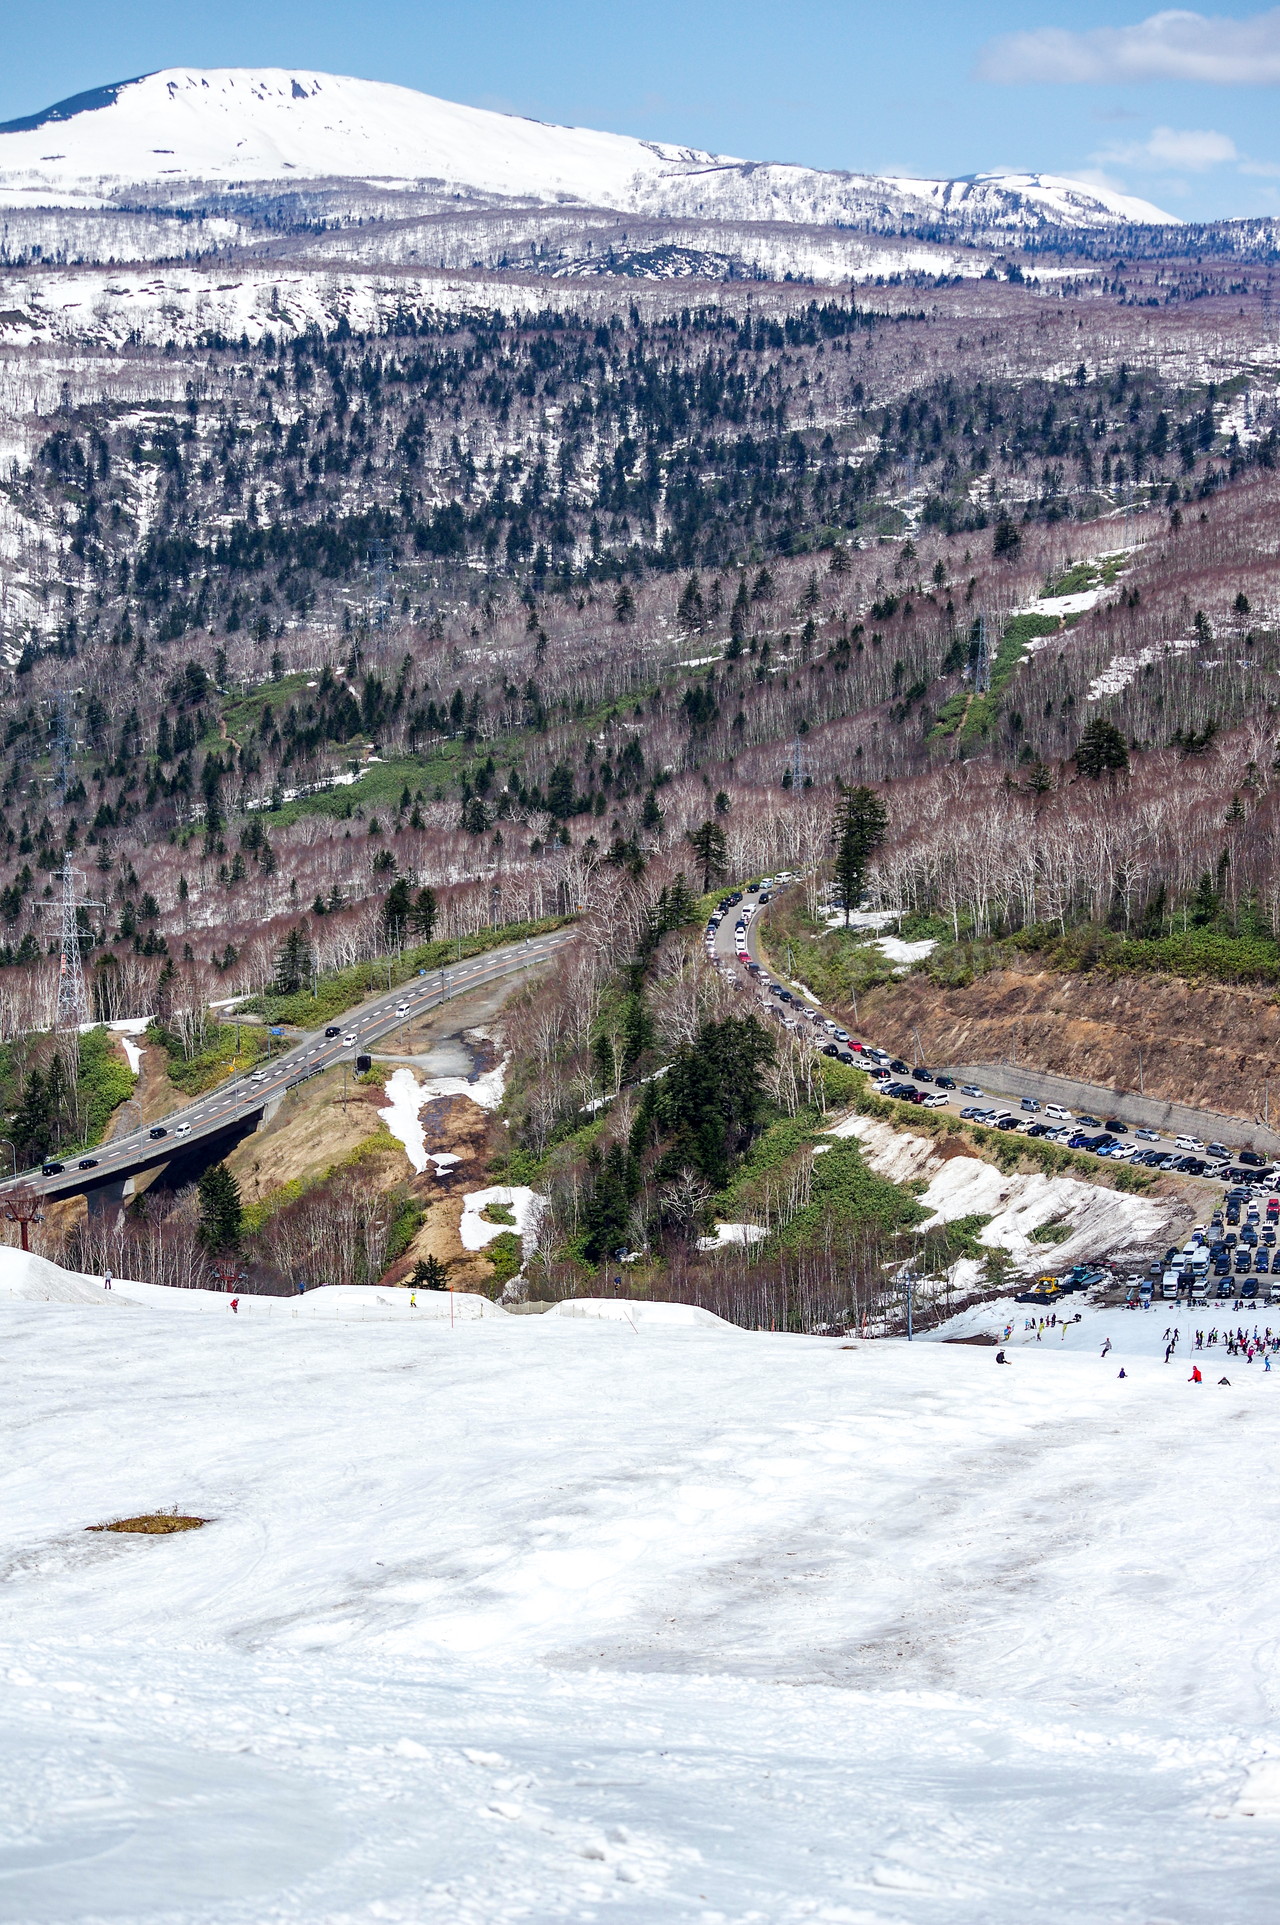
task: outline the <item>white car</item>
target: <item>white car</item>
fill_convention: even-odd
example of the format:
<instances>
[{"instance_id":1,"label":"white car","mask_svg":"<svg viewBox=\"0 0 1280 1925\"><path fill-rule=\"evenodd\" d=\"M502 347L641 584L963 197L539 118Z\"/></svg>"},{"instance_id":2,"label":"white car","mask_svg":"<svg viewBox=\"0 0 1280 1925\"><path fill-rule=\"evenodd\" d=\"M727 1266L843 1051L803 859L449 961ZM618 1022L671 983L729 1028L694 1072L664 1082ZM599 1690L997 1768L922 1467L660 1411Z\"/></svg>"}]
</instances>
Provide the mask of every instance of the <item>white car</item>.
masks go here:
<instances>
[{"instance_id":1,"label":"white car","mask_svg":"<svg viewBox=\"0 0 1280 1925\"><path fill-rule=\"evenodd\" d=\"M1073 1113L1069 1109L1055 1104L1045 1104L1044 1113L1047 1117L1051 1117L1058 1121L1071 1121Z\"/></svg>"},{"instance_id":2,"label":"white car","mask_svg":"<svg viewBox=\"0 0 1280 1925\"><path fill-rule=\"evenodd\" d=\"M354 1046L358 1040L355 1032L348 1032L342 1036L342 1041L344 1046Z\"/></svg>"},{"instance_id":3,"label":"white car","mask_svg":"<svg viewBox=\"0 0 1280 1925\"><path fill-rule=\"evenodd\" d=\"M409 1012L409 1005L406 1003L402 1003L397 1006L396 1012L398 1016L405 1017Z\"/></svg>"},{"instance_id":4,"label":"white car","mask_svg":"<svg viewBox=\"0 0 1280 1925\"><path fill-rule=\"evenodd\" d=\"M176 1126L175 1131L175 1135L180 1136L185 1136L191 1133L191 1125L188 1123L181 1123Z\"/></svg>"},{"instance_id":5,"label":"white car","mask_svg":"<svg viewBox=\"0 0 1280 1925\"><path fill-rule=\"evenodd\" d=\"M1197 1152L1203 1150L1204 1146L1202 1141L1192 1136L1180 1136L1176 1138L1175 1147L1183 1152Z\"/></svg>"},{"instance_id":6,"label":"white car","mask_svg":"<svg viewBox=\"0 0 1280 1925\"><path fill-rule=\"evenodd\" d=\"M945 1092L938 1092L926 1096L923 1101L922 1107L936 1109L947 1106L950 1099Z\"/></svg>"}]
</instances>

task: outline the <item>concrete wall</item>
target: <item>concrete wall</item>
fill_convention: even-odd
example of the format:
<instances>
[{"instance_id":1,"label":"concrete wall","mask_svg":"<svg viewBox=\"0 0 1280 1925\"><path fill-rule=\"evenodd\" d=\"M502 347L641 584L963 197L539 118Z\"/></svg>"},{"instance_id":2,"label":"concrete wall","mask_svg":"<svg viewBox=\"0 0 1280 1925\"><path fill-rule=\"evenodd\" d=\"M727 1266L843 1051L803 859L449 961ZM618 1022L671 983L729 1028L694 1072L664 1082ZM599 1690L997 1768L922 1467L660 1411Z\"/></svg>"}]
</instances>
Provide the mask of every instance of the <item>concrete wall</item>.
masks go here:
<instances>
[{"instance_id":1,"label":"concrete wall","mask_svg":"<svg viewBox=\"0 0 1280 1925\"><path fill-rule=\"evenodd\" d=\"M1128 1092L1121 1092L1005 1063L982 1063L947 1069L960 1082L973 1082L1019 1097L1026 1095L1098 1116L1102 1122L1111 1114L1133 1125L1155 1128L1172 1135L1194 1135L1204 1140L1218 1140L1231 1149L1254 1148L1271 1158L1280 1156L1280 1132L1263 1124Z\"/></svg>"}]
</instances>

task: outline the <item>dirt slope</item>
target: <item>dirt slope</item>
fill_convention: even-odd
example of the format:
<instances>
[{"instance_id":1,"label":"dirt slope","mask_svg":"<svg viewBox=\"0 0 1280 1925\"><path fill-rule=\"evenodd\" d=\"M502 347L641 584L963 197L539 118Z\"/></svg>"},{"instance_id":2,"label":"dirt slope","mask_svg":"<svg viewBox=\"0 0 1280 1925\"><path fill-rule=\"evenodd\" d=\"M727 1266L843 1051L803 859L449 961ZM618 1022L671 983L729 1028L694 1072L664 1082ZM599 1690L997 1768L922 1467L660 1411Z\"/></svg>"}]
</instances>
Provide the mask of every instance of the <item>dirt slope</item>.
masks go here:
<instances>
[{"instance_id":1,"label":"dirt slope","mask_svg":"<svg viewBox=\"0 0 1280 1925\"><path fill-rule=\"evenodd\" d=\"M914 975L859 998L863 1032L913 1062L919 1060L913 1029L929 1063L1012 1062L1119 1089L1209 1108L1250 1119L1262 1117L1271 1078L1271 1121L1280 1116L1280 1008L1272 991L1156 976L1109 976L1100 972L1061 974L1039 969L1031 958L1025 966L995 971L962 988L940 988L923 975Z\"/></svg>"}]
</instances>

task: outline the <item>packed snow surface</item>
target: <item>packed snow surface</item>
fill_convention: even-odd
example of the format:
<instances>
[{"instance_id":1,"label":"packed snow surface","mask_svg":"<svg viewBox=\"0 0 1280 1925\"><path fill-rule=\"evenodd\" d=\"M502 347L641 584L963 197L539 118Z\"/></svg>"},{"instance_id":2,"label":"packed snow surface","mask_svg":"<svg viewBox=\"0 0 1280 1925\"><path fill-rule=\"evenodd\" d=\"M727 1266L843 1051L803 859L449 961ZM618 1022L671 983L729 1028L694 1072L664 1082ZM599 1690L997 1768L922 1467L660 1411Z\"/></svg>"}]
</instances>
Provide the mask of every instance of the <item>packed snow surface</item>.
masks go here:
<instances>
[{"instance_id":1,"label":"packed snow surface","mask_svg":"<svg viewBox=\"0 0 1280 1925\"><path fill-rule=\"evenodd\" d=\"M688 147L542 122L453 103L405 87L305 70L178 67L117 83L0 127L0 198L13 205L99 204L126 185L354 178L404 186L433 181L452 191L555 204L578 203L656 215L840 225L860 213L883 221L886 201L924 217L1025 225L1089 225L1169 219L1148 203L1049 175L987 175L964 181L894 180L735 159Z\"/></svg>"},{"instance_id":2,"label":"packed snow surface","mask_svg":"<svg viewBox=\"0 0 1280 1925\"><path fill-rule=\"evenodd\" d=\"M1280 1649L1274 1636L1280 1376L1234 1363L1198 1387L1138 1339L1167 1316L1112 1312L1116 1347L1026 1342L1001 1369L989 1348L764 1335L649 1314L342 1322L181 1314L180 1294L126 1304L99 1294L59 1305L0 1294L6 1393L0 1412L0 1913L21 1922L127 1919L131 1925L350 1925L367 1920L476 1925L572 1920L719 1925L1271 1925L1280 1870ZM167 1507L208 1520L202 1530L151 1538L90 1534L86 1527Z\"/></svg>"}]
</instances>

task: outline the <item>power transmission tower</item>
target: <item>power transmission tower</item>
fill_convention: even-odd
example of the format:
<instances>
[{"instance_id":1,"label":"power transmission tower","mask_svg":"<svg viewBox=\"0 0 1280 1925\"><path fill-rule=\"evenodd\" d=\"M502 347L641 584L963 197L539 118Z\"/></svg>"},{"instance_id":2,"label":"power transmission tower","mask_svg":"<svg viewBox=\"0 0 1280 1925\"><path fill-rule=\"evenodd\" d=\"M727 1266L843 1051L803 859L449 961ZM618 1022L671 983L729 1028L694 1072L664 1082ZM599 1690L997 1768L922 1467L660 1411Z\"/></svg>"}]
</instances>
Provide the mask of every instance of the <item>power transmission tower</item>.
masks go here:
<instances>
[{"instance_id":1,"label":"power transmission tower","mask_svg":"<svg viewBox=\"0 0 1280 1925\"><path fill-rule=\"evenodd\" d=\"M791 768L791 784L794 791L802 790L806 772L802 738L798 731L793 738Z\"/></svg>"},{"instance_id":2,"label":"power transmission tower","mask_svg":"<svg viewBox=\"0 0 1280 1925\"><path fill-rule=\"evenodd\" d=\"M990 652L988 618L984 612L978 619L978 629L977 644L974 668L974 688L976 694L984 694L988 692L990 683Z\"/></svg>"},{"instance_id":3,"label":"power transmission tower","mask_svg":"<svg viewBox=\"0 0 1280 1925\"><path fill-rule=\"evenodd\" d=\"M62 874L61 931L61 957L58 981L56 1028L58 1032L77 1032L90 1018L80 945L79 908L106 906L99 902L77 901L76 875L69 852L64 859Z\"/></svg>"},{"instance_id":4,"label":"power transmission tower","mask_svg":"<svg viewBox=\"0 0 1280 1925\"><path fill-rule=\"evenodd\" d=\"M65 804L76 743L71 726L75 691L60 688L51 699L55 706L52 756L53 782L61 803Z\"/></svg>"}]
</instances>

